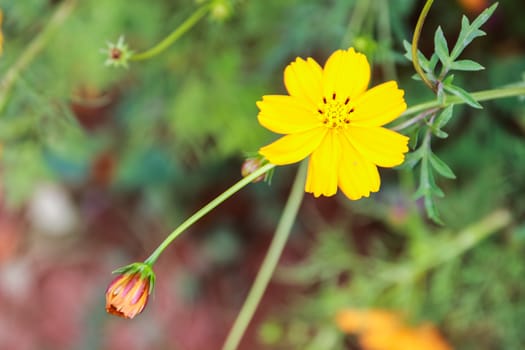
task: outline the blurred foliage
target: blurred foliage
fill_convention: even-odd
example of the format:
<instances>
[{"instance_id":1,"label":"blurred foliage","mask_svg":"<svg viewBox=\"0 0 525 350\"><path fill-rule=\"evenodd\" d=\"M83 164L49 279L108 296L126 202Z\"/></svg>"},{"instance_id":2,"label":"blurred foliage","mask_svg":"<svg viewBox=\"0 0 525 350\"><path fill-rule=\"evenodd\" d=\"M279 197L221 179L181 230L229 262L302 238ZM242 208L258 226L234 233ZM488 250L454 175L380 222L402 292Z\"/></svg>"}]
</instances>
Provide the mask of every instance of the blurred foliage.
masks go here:
<instances>
[{"instance_id":1,"label":"blurred foliage","mask_svg":"<svg viewBox=\"0 0 525 350\"><path fill-rule=\"evenodd\" d=\"M166 51L147 62L131 62L129 69L109 69L100 50L123 35L133 51L146 51L190 15L198 5L194 0L145 2L78 0L71 15L18 77L0 115L1 169L7 203L14 208L24 207L38 184L50 181L76 188L93 183L112 193L139 193L150 210L171 224L189 212L207 188L232 183L238 178L243 156L276 137L257 125L255 103L263 94L283 92L282 71L292 58L311 56L323 62L334 49L352 45L367 53L374 63L373 84L397 77L410 105L433 99L420 82L411 80L412 68L402 56L404 39L409 41L422 1L307 0L231 1L232 17L222 20L208 16ZM324 204L310 204L317 215L302 214L294 241L309 241L304 262L280 270L276 281L302 286L288 309L276 309L260 327L260 338L272 348L323 349L348 349L350 340L334 326L333 315L343 307L381 307L399 310L414 320L432 320L456 349L518 349L525 341L522 325L525 314L524 260L525 248L525 102L515 98L484 103L481 111L458 105L446 129L448 139L432 140L432 150L452 168L457 179L436 178L447 197L436 201L445 226L440 228L425 220L421 203L411 199L416 187L413 173L382 171L382 191L368 199L350 203L339 196L328 220L321 213ZM463 78L461 71L454 80L469 92L523 82L525 70L525 27L522 20L525 6L521 0L502 0L494 16L484 28L488 35L467 48L466 54L487 68ZM44 27L62 1L32 0L0 0L3 13L4 52L0 60L0 78L5 75ZM446 38L458 37L462 11L457 2L436 2L424 27L421 51L429 56L433 49L432 34L440 24ZM256 187L252 190L256 211L250 223L276 222L283 201L280 191L288 185L290 171L277 170L272 188ZM458 239L469 228L503 207L513 215L510 223L478 240L458 255L448 256L462 247ZM241 243L223 228L213 231L204 249L213 261L224 262L243 256ZM406 279L406 272L417 271L417 278Z\"/></svg>"}]
</instances>

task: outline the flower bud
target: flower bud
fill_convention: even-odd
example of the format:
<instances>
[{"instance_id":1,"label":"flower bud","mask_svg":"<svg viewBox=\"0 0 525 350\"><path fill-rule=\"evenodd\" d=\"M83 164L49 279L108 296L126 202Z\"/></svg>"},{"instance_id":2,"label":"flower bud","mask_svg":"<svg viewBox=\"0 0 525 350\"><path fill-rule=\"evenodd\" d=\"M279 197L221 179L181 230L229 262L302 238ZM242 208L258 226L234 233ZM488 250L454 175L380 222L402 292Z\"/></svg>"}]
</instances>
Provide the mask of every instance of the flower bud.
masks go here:
<instances>
[{"instance_id":1,"label":"flower bud","mask_svg":"<svg viewBox=\"0 0 525 350\"><path fill-rule=\"evenodd\" d=\"M211 12L210 17L215 20L220 22L225 20L229 18L231 15L233 11L232 5L230 1L224 0L215 0L212 4Z\"/></svg>"},{"instance_id":2,"label":"flower bud","mask_svg":"<svg viewBox=\"0 0 525 350\"><path fill-rule=\"evenodd\" d=\"M119 269L113 272L120 274L110 284L106 292L106 311L111 314L121 317L131 319L142 312L154 287L155 279L155 275L149 264L143 263L135 263Z\"/></svg>"},{"instance_id":3,"label":"flower bud","mask_svg":"<svg viewBox=\"0 0 525 350\"><path fill-rule=\"evenodd\" d=\"M245 177L251 174L260 168L264 165L263 159L261 158L247 158L242 165L241 170L241 174L244 178ZM262 175L253 180L254 183L264 180L265 176L265 174Z\"/></svg>"},{"instance_id":4,"label":"flower bud","mask_svg":"<svg viewBox=\"0 0 525 350\"><path fill-rule=\"evenodd\" d=\"M129 50L128 45L125 43L123 35L118 40L116 44L109 42L106 44L108 45L107 49L103 49L100 51L108 56L104 65L117 67L121 66L127 68L128 68L128 62L132 55L133 55L133 51Z\"/></svg>"}]
</instances>

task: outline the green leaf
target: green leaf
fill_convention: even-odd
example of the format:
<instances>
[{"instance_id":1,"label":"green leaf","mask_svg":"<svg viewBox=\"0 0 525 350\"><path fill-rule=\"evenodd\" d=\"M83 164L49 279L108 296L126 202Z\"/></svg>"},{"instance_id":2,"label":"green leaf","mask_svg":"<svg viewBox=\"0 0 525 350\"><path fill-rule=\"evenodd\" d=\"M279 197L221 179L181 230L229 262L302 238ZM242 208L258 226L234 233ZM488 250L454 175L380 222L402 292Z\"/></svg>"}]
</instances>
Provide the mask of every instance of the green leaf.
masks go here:
<instances>
[{"instance_id":1,"label":"green leaf","mask_svg":"<svg viewBox=\"0 0 525 350\"><path fill-rule=\"evenodd\" d=\"M420 148L422 152L420 172L420 184L418 189L414 195L415 198L419 198L423 196L431 194L432 191L431 186L431 181L433 181L429 172L428 158L425 154L429 151L428 147L423 146Z\"/></svg>"},{"instance_id":2,"label":"green leaf","mask_svg":"<svg viewBox=\"0 0 525 350\"><path fill-rule=\"evenodd\" d=\"M471 60L457 60L459 61L452 62L450 66L451 71L452 70L469 71L477 71L486 69L483 66L476 62Z\"/></svg>"},{"instance_id":3,"label":"green leaf","mask_svg":"<svg viewBox=\"0 0 525 350\"><path fill-rule=\"evenodd\" d=\"M440 129L435 128L434 127L432 131L435 136L442 139L448 138L448 133Z\"/></svg>"},{"instance_id":4,"label":"green leaf","mask_svg":"<svg viewBox=\"0 0 525 350\"><path fill-rule=\"evenodd\" d=\"M457 86L451 84L449 85L445 85L443 86L445 90L446 91L456 96L457 96L466 103L471 106L475 108L481 109L483 108L468 92L461 88Z\"/></svg>"},{"instance_id":5,"label":"green leaf","mask_svg":"<svg viewBox=\"0 0 525 350\"><path fill-rule=\"evenodd\" d=\"M418 50L417 54L418 56L418 60L421 67L424 71L428 73L432 73L433 69L430 69L430 63L428 59ZM404 55L408 60L413 61L412 56L412 44L405 40L403 42L404 47L406 51L405 55Z\"/></svg>"},{"instance_id":6,"label":"green leaf","mask_svg":"<svg viewBox=\"0 0 525 350\"><path fill-rule=\"evenodd\" d=\"M425 207L428 217L434 221L436 223L442 225L444 224L440 217L435 203L432 197L433 196L425 196L424 199L424 203Z\"/></svg>"},{"instance_id":7,"label":"green leaf","mask_svg":"<svg viewBox=\"0 0 525 350\"><path fill-rule=\"evenodd\" d=\"M443 127L449 122L453 115L453 106L455 105L450 105L444 109L436 118L434 122L434 126L435 124L438 129L440 129Z\"/></svg>"},{"instance_id":8,"label":"green leaf","mask_svg":"<svg viewBox=\"0 0 525 350\"><path fill-rule=\"evenodd\" d=\"M431 184L431 193L435 196L441 198L443 198L445 195L443 191L433 182Z\"/></svg>"},{"instance_id":9,"label":"green leaf","mask_svg":"<svg viewBox=\"0 0 525 350\"><path fill-rule=\"evenodd\" d=\"M453 62L462 52L475 38L486 35L484 31L478 29L491 17L491 16L497 7L499 3L495 3L495 4L485 10L470 24L468 18L465 16L463 16L462 21L461 30L456 43L450 55L450 58Z\"/></svg>"},{"instance_id":10,"label":"green leaf","mask_svg":"<svg viewBox=\"0 0 525 350\"><path fill-rule=\"evenodd\" d=\"M409 135L409 145L410 149L415 150L417 146L421 129L418 125L413 125L413 127L409 129L408 133Z\"/></svg>"},{"instance_id":11,"label":"green leaf","mask_svg":"<svg viewBox=\"0 0 525 350\"><path fill-rule=\"evenodd\" d=\"M433 178L428 168L428 159L423 159L421 164L420 179L420 184L418 190L414 194L414 198L417 199L423 197L425 209L428 217L435 222L439 224L443 224L442 220L441 220L436 206L434 200L433 196L436 195L442 197L444 196L443 192L435 185Z\"/></svg>"},{"instance_id":12,"label":"green leaf","mask_svg":"<svg viewBox=\"0 0 525 350\"><path fill-rule=\"evenodd\" d=\"M403 40L403 44L405 51L404 57L408 59L409 61L413 61L412 60L411 42L410 44L407 40Z\"/></svg>"},{"instance_id":13,"label":"green leaf","mask_svg":"<svg viewBox=\"0 0 525 350\"><path fill-rule=\"evenodd\" d=\"M449 51L447 42L442 30L440 26L436 30L435 34L434 39L435 52L439 58L440 61L442 62L443 66L448 67L450 63Z\"/></svg>"},{"instance_id":14,"label":"green leaf","mask_svg":"<svg viewBox=\"0 0 525 350\"><path fill-rule=\"evenodd\" d=\"M439 60L439 58L436 53L433 53L429 62L429 68L430 72L433 72L436 67L437 63Z\"/></svg>"},{"instance_id":15,"label":"green leaf","mask_svg":"<svg viewBox=\"0 0 525 350\"><path fill-rule=\"evenodd\" d=\"M422 153L421 148L417 149L417 150L410 153L406 155L405 160L403 164L403 167L410 168L414 168L419 162L422 158L423 154Z\"/></svg>"},{"instance_id":16,"label":"green leaf","mask_svg":"<svg viewBox=\"0 0 525 350\"><path fill-rule=\"evenodd\" d=\"M430 162L433 168L441 175L446 178L453 179L457 178L456 177L455 175L448 165L439 158L436 154L432 152L430 155Z\"/></svg>"},{"instance_id":17,"label":"green leaf","mask_svg":"<svg viewBox=\"0 0 525 350\"><path fill-rule=\"evenodd\" d=\"M435 168L432 158L433 154L430 147L430 143L424 141L422 146L418 150L414 152L413 160L420 158L421 162L420 173L420 179L418 189L413 195L414 199L424 198L425 209L428 217L438 224L442 224L439 214L434 201L434 197L444 197L443 191L436 185L432 169ZM436 155L438 166L443 165L440 169L442 171L446 171L446 169L450 170L447 165L443 163Z\"/></svg>"},{"instance_id":18,"label":"green leaf","mask_svg":"<svg viewBox=\"0 0 525 350\"><path fill-rule=\"evenodd\" d=\"M423 187L421 183L420 184L418 188L414 194L412 196L413 199L416 200L425 196L426 196L429 191L425 188Z\"/></svg>"},{"instance_id":19,"label":"green leaf","mask_svg":"<svg viewBox=\"0 0 525 350\"><path fill-rule=\"evenodd\" d=\"M491 6L483 11L472 23L472 27L479 28L491 17L498 5L498 1Z\"/></svg>"},{"instance_id":20,"label":"green leaf","mask_svg":"<svg viewBox=\"0 0 525 350\"><path fill-rule=\"evenodd\" d=\"M444 79L442 83L444 84L442 85L451 85L454 79L454 74L451 74L449 75Z\"/></svg>"}]
</instances>

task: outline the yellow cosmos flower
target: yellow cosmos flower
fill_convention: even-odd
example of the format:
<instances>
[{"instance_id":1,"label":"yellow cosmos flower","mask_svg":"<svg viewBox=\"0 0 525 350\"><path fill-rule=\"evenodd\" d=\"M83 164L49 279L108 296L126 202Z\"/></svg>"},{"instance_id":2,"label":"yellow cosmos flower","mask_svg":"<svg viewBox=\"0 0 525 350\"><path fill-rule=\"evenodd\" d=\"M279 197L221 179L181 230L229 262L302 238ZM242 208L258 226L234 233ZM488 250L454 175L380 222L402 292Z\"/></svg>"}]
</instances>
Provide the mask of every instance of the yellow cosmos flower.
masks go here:
<instances>
[{"instance_id":1,"label":"yellow cosmos flower","mask_svg":"<svg viewBox=\"0 0 525 350\"><path fill-rule=\"evenodd\" d=\"M277 165L291 164L309 157L308 174L304 191L311 193L316 197L321 195L330 196L335 195L339 187L348 198L353 200L369 196L370 192L378 192L380 185L380 179L377 167L393 167L401 164L408 149L408 137L382 127L396 118L406 109L403 90L399 89L395 81L386 82L368 90L371 71L366 57L350 48L349 50L339 50L330 55L323 69L313 58L302 59L298 58L287 66L284 72L284 82L289 95L268 95L256 103L259 109L258 120L261 125L274 132L286 135L278 140L260 149L259 153L271 163Z\"/></svg>"}]
</instances>

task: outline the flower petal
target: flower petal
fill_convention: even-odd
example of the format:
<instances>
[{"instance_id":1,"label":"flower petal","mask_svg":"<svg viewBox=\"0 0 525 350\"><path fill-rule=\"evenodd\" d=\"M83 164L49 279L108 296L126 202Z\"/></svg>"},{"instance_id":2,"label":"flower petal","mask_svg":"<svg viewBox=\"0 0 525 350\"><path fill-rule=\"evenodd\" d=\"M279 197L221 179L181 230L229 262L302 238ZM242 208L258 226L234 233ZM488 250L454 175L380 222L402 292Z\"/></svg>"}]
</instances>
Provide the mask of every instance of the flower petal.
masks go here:
<instances>
[{"instance_id":1,"label":"flower petal","mask_svg":"<svg viewBox=\"0 0 525 350\"><path fill-rule=\"evenodd\" d=\"M286 95L265 95L262 101L258 101L257 105L260 111L258 118L259 123L266 128L276 133L285 134L295 133L305 131L321 125L321 121L317 117L318 113L314 109L310 108L299 99L295 97Z\"/></svg>"},{"instance_id":2,"label":"flower petal","mask_svg":"<svg viewBox=\"0 0 525 350\"><path fill-rule=\"evenodd\" d=\"M346 130L345 134L350 142L361 155L378 166L387 167L391 167L399 165L404 162L404 153L408 152L408 144L409 138L398 133L382 127L362 127L353 125Z\"/></svg>"},{"instance_id":3,"label":"flower petal","mask_svg":"<svg viewBox=\"0 0 525 350\"><path fill-rule=\"evenodd\" d=\"M295 61L291 63L285 68L284 75L284 83L289 94L296 97L302 98L309 103L315 108L322 98L322 91L321 87L322 77L322 69L316 61L311 58L303 59L298 57Z\"/></svg>"},{"instance_id":4,"label":"flower petal","mask_svg":"<svg viewBox=\"0 0 525 350\"><path fill-rule=\"evenodd\" d=\"M334 93L343 101L348 97L352 100L365 91L368 86L370 79L370 67L366 57L362 54L355 52L353 48L347 50L339 50L334 52L328 59L324 67L323 78L323 96L330 99Z\"/></svg>"},{"instance_id":5,"label":"flower petal","mask_svg":"<svg viewBox=\"0 0 525 350\"><path fill-rule=\"evenodd\" d=\"M260 148L259 153L267 159L271 163L277 165L283 165L297 162L309 156L319 145L328 130L328 129L321 127L299 133L289 134L266 146Z\"/></svg>"},{"instance_id":6,"label":"flower petal","mask_svg":"<svg viewBox=\"0 0 525 350\"><path fill-rule=\"evenodd\" d=\"M348 198L354 200L364 197L368 197L371 192L378 192L380 185L380 177L376 166L370 161L361 156L351 143L344 136L341 140L342 151L341 162L339 168L339 187Z\"/></svg>"},{"instance_id":7,"label":"flower petal","mask_svg":"<svg viewBox=\"0 0 525 350\"><path fill-rule=\"evenodd\" d=\"M399 117L406 109L406 104L403 97L404 91L398 88L396 81L391 81L379 85L365 92L354 101L354 111L351 115L351 120L355 125L364 126L381 126Z\"/></svg>"},{"instance_id":8,"label":"flower petal","mask_svg":"<svg viewBox=\"0 0 525 350\"><path fill-rule=\"evenodd\" d=\"M337 193L338 179L338 165L340 161L340 142L338 139L338 135L334 132L328 132L319 145L314 151L310 157L308 168L308 173L305 186L305 192L312 193L316 198L321 195L328 196L332 196Z\"/></svg>"}]
</instances>

